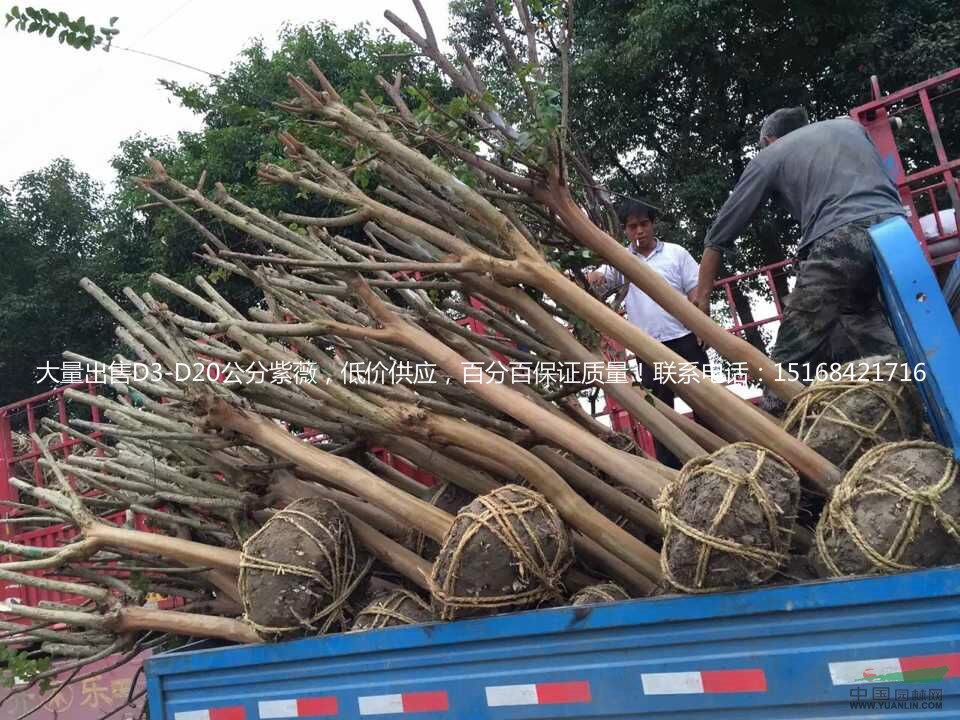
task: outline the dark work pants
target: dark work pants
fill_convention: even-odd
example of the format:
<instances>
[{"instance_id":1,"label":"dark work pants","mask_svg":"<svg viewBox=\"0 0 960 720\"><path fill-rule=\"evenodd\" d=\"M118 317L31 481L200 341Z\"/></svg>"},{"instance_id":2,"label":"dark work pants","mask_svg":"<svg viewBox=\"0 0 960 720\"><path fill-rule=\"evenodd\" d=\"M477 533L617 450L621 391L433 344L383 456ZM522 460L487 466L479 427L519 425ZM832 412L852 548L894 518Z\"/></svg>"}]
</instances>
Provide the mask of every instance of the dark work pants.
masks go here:
<instances>
[{"instance_id":1,"label":"dark work pants","mask_svg":"<svg viewBox=\"0 0 960 720\"><path fill-rule=\"evenodd\" d=\"M681 337L661 343L689 362L695 364L701 371L709 362L705 349L701 346L693 332ZM655 379L655 367L639 363L642 385L650 390L653 395L672 408L675 395L669 384ZM660 441L655 439L655 449L658 460L669 467L677 469L683 465L676 456L665 447Z\"/></svg>"},{"instance_id":2,"label":"dark work pants","mask_svg":"<svg viewBox=\"0 0 960 720\"><path fill-rule=\"evenodd\" d=\"M844 363L875 355L896 355L900 348L881 301L879 276L877 272L868 228L892 215L876 215L836 228L816 240L806 252L801 251L799 269L795 286L784 302L783 316L771 358L782 366L787 376L793 371L805 382L815 377L819 366L828 371L831 363ZM761 406L775 415L781 415L786 406L766 388Z\"/></svg>"}]
</instances>

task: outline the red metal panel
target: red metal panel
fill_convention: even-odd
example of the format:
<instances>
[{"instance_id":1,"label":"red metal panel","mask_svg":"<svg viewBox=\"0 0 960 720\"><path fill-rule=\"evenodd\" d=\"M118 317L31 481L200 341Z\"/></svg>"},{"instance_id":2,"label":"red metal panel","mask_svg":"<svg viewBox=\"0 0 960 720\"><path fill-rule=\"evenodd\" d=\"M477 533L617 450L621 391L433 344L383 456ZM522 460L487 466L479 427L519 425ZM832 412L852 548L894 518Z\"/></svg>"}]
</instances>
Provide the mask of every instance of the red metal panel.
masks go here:
<instances>
[{"instance_id":1,"label":"red metal panel","mask_svg":"<svg viewBox=\"0 0 960 720\"><path fill-rule=\"evenodd\" d=\"M403 458L383 448L375 448L371 451L380 461L385 463L414 480L430 488L438 483L436 477L427 471L422 469Z\"/></svg>"},{"instance_id":2,"label":"red metal panel","mask_svg":"<svg viewBox=\"0 0 960 720\"><path fill-rule=\"evenodd\" d=\"M14 462L14 453L10 420L7 409L3 408L0 412L0 503L13 501L17 499L17 494L9 481L12 474L12 469ZM12 533L11 527L3 523L0 527L0 538L8 539ZM6 505L0 505L0 517L6 517L9 513L10 507Z\"/></svg>"},{"instance_id":3,"label":"red metal panel","mask_svg":"<svg viewBox=\"0 0 960 720\"><path fill-rule=\"evenodd\" d=\"M67 402L64 394L67 389L83 389L89 394L96 394L96 385L92 383L77 383L62 386L50 391L4 406L0 410L0 501L7 500L17 501L20 495L9 483L13 465L21 461L31 461L34 482L39 486L43 486L46 482L38 461L41 454L39 450L33 443L30 451L18 456L14 455L12 441L12 418L17 415L25 415L29 432L35 432L38 428L36 410L52 400L56 402L58 419L63 425L69 421ZM52 453L68 454L71 448L83 442L63 434L48 446ZM0 517L23 514L6 506L0 505ZM90 413L91 418L95 423L100 421L99 411L95 407L85 406ZM0 537L10 537L10 532L4 524ZM95 432L90 435L95 438L100 436L100 432ZM40 502L38 507L46 507L46 502Z\"/></svg>"},{"instance_id":4,"label":"red metal panel","mask_svg":"<svg viewBox=\"0 0 960 720\"><path fill-rule=\"evenodd\" d=\"M897 185L903 203L910 213L909 221L931 264L940 265L951 261L960 254L959 233L945 233L936 214L940 207L933 193L938 189L946 192L954 208L960 213L960 185L956 173L960 166L960 158L948 158L940 132L933 104L936 100L960 92L960 67L951 71L882 97L876 77L872 79L874 100L851 111L850 115L864 125L877 147ZM889 120L891 115L901 115L919 108L926 124L936 157L937 165L917 170L906 176ZM920 226L917 200L922 198L930 205L938 231L937 238L926 238ZM938 181L931 184L922 184L930 178ZM930 92L938 92L934 98Z\"/></svg>"}]
</instances>

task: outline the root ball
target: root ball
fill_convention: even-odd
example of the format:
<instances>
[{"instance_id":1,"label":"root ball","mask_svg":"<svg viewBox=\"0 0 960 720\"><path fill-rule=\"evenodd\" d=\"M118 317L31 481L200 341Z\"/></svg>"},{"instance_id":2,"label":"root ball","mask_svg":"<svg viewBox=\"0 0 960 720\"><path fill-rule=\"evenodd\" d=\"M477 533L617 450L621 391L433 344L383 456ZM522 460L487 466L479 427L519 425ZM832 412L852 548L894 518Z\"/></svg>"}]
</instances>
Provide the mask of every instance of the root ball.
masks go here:
<instances>
[{"instance_id":1,"label":"root ball","mask_svg":"<svg viewBox=\"0 0 960 720\"><path fill-rule=\"evenodd\" d=\"M431 606L415 594L406 590L398 590L379 597L364 608L357 614L351 632L361 631L395 626L414 625L432 621L434 618Z\"/></svg>"},{"instance_id":2,"label":"root ball","mask_svg":"<svg viewBox=\"0 0 960 720\"><path fill-rule=\"evenodd\" d=\"M442 545L431 575L431 584L435 612L440 619L448 620L532 607L548 599L563 597L561 578L574 559L568 531L555 508L538 492L515 485L506 485L477 498L459 512Z\"/></svg>"},{"instance_id":3,"label":"root ball","mask_svg":"<svg viewBox=\"0 0 960 720\"><path fill-rule=\"evenodd\" d=\"M684 592L699 593L755 586L769 580L788 559L800 492L799 476L785 461L761 446L746 442L729 445L710 455L692 459L684 466L677 478L665 488L657 502L665 532L660 561L664 577L672 586Z\"/></svg>"},{"instance_id":4,"label":"root ball","mask_svg":"<svg viewBox=\"0 0 960 720\"><path fill-rule=\"evenodd\" d=\"M239 588L245 618L266 641L304 632L314 634L327 632L344 621L346 600L366 574L367 568L361 562L348 521L335 503L321 498L308 498L295 501L277 513L243 544Z\"/></svg>"},{"instance_id":5,"label":"root ball","mask_svg":"<svg viewBox=\"0 0 960 720\"><path fill-rule=\"evenodd\" d=\"M819 572L828 576L879 574L956 563L960 562L960 485L957 481L959 467L950 450L935 443L923 441L907 441L881 445L868 452L851 468L836 488L817 525L813 558Z\"/></svg>"}]
</instances>

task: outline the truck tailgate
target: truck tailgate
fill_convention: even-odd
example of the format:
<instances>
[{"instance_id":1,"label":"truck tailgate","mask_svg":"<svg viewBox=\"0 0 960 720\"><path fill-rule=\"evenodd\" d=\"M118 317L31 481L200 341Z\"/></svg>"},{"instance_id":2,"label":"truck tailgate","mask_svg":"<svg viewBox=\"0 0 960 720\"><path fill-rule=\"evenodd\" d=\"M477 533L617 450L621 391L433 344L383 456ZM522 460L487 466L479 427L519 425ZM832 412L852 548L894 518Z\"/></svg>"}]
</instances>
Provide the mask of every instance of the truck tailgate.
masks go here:
<instances>
[{"instance_id":1,"label":"truck tailgate","mask_svg":"<svg viewBox=\"0 0 960 720\"><path fill-rule=\"evenodd\" d=\"M415 715L419 720L537 718L960 718L960 570L944 568L877 578L823 582L714 595L653 598L580 608L557 608L452 623L388 629L289 642L159 655L146 662L151 720L248 720L303 717L362 718Z\"/></svg>"}]
</instances>

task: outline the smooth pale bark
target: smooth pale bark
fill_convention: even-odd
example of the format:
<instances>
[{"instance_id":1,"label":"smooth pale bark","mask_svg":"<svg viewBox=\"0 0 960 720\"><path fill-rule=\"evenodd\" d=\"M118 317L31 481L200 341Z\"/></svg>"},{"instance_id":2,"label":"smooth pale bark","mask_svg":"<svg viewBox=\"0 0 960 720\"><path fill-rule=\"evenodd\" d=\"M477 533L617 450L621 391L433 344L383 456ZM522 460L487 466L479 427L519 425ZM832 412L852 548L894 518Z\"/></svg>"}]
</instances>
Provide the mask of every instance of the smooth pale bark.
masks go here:
<instances>
[{"instance_id":1,"label":"smooth pale bark","mask_svg":"<svg viewBox=\"0 0 960 720\"><path fill-rule=\"evenodd\" d=\"M416 498L391 485L348 459L333 455L297 439L280 426L264 417L235 408L220 400L210 400L206 420L209 425L234 431L244 436L253 444L264 448L296 464L304 470L322 478L326 482L370 501L379 507L388 508L404 521L438 542L442 540L450 524L450 516L430 504Z\"/></svg>"},{"instance_id":2,"label":"smooth pale bark","mask_svg":"<svg viewBox=\"0 0 960 720\"><path fill-rule=\"evenodd\" d=\"M376 557L390 567L426 591L430 591L429 579L433 565L407 548L401 545L353 515L347 513L354 535L361 544Z\"/></svg>"},{"instance_id":3,"label":"smooth pale bark","mask_svg":"<svg viewBox=\"0 0 960 720\"><path fill-rule=\"evenodd\" d=\"M121 547L175 560L189 566L200 566L232 573L239 572L241 552L184 539L123 528L102 522L85 507L83 500L71 487L57 464L53 462L46 447L41 446L46 461L53 470L62 492L58 492L41 487L35 487L12 477L11 483L19 489L27 491L39 499L44 500L70 516L80 530L83 540L67 545L48 557L5 564L7 570L39 569L60 567L72 561L87 559L104 547Z\"/></svg>"},{"instance_id":4,"label":"smooth pale bark","mask_svg":"<svg viewBox=\"0 0 960 720\"><path fill-rule=\"evenodd\" d=\"M377 218L416 234L437 247L459 256L464 265L504 280L525 282L539 289L605 335L622 343L646 363L668 362L677 367L685 361L554 269L500 210L467 185L457 182L448 171L382 129L360 118L332 96L319 94L301 80L293 78L289 81L305 106L337 124L347 133L380 151L389 161L400 162L423 179L454 194L477 222L488 228L515 257L511 262L486 255L460 238L364 195L339 171L292 137L281 138L291 155L319 161L333 182L322 186L274 165L260 169L263 179L300 185L321 195L371 212ZM772 388L788 399L803 389L798 383L780 381L778 366L750 345L720 328L655 273L590 221L558 180L544 187L509 173L511 181L520 178L537 200L557 213L571 235L625 272L626 277L646 291L667 310L731 360L742 361ZM703 381L675 384L675 391L698 412L714 422L726 422L743 439L751 440L772 450L792 465L820 491L826 493L843 477L836 467L718 385ZM572 451L622 481L621 473L579 451ZM483 166L493 172L497 168L488 162ZM564 448L564 442L549 438Z\"/></svg>"},{"instance_id":5,"label":"smooth pale bark","mask_svg":"<svg viewBox=\"0 0 960 720\"><path fill-rule=\"evenodd\" d=\"M410 438L389 434L375 437L376 442L391 451L397 453L422 469L434 474L440 480L449 482L475 495L485 494L501 485L486 473L477 469L477 463L466 464L458 461L452 455L464 452L462 448L448 447L442 453ZM483 456L478 457L481 461L487 459Z\"/></svg>"},{"instance_id":6,"label":"smooth pale bark","mask_svg":"<svg viewBox=\"0 0 960 720\"><path fill-rule=\"evenodd\" d=\"M650 396L656 409L672 423L686 434L710 454L727 444L726 440L693 420L679 413L673 408L651 394Z\"/></svg>"},{"instance_id":7,"label":"smooth pale bark","mask_svg":"<svg viewBox=\"0 0 960 720\"><path fill-rule=\"evenodd\" d=\"M407 493L426 501L429 501L430 492L429 488L406 475L390 465L370 454L367 458L370 464L370 469L375 472L378 476Z\"/></svg>"},{"instance_id":8,"label":"smooth pale bark","mask_svg":"<svg viewBox=\"0 0 960 720\"><path fill-rule=\"evenodd\" d=\"M107 601L110 596L110 591L104 588L57 580L51 578L26 574L7 570L5 565L0 564L0 580L38 588L58 593L79 595L99 603Z\"/></svg>"},{"instance_id":9,"label":"smooth pale bark","mask_svg":"<svg viewBox=\"0 0 960 720\"><path fill-rule=\"evenodd\" d=\"M348 497L345 493L300 480L288 472L282 472L272 487L272 492L286 504L302 497L322 497L338 503L348 518L355 538L373 555L388 566L425 590L430 591L428 579L431 571L431 564L387 535L388 532L396 532L398 538L402 533L402 528L387 511L368 504L358 498ZM453 516L447 515L452 526Z\"/></svg>"},{"instance_id":10,"label":"smooth pale bark","mask_svg":"<svg viewBox=\"0 0 960 720\"><path fill-rule=\"evenodd\" d=\"M219 638L242 644L259 643L263 641L250 626L241 621L229 618L138 607L120 609L114 621L112 617L105 627L118 633L148 630L170 633L174 635L213 638Z\"/></svg>"},{"instance_id":11,"label":"smooth pale bark","mask_svg":"<svg viewBox=\"0 0 960 720\"><path fill-rule=\"evenodd\" d=\"M700 381L676 385L673 389L700 414L715 423L724 424L735 432L738 438L750 440L767 448L778 454L810 481L822 494L827 494L842 477L841 470L726 389L703 378L701 373ZM578 316L604 334L617 340L630 349L645 363L668 362L677 367L686 361L678 354L654 340L627 320L577 286L558 271L542 262L530 262L530 272L536 279L533 284L542 289L561 304L575 311ZM599 463L592 463L612 474Z\"/></svg>"},{"instance_id":12,"label":"smooth pale bark","mask_svg":"<svg viewBox=\"0 0 960 720\"><path fill-rule=\"evenodd\" d=\"M611 447L569 418L545 410L520 393L504 385L493 382L481 369L477 367L478 381L464 384L470 390L496 408L536 431L540 435L602 469L625 485L633 487L646 496L652 498L657 496L666 483L658 474L644 472L642 459ZM463 379L467 361L455 351L417 326L405 321L386 307L365 284L355 283L357 292L388 334L390 341L409 349L435 364L453 378Z\"/></svg>"},{"instance_id":13,"label":"smooth pale bark","mask_svg":"<svg viewBox=\"0 0 960 720\"><path fill-rule=\"evenodd\" d=\"M150 630L178 635L222 639L239 643L260 643L260 639L254 630L244 622L229 618L138 607L117 608L105 614L17 605L11 608L11 614L50 623L62 623L73 626L94 628L118 634Z\"/></svg>"},{"instance_id":14,"label":"smooth pale bark","mask_svg":"<svg viewBox=\"0 0 960 720\"><path fill-rule=\"evenodd\" d=\"M162 556L189 565L196 565L214 568L230 572L238 572L240 565L241 552L237 551L159 534L130 530L100 523L96 523L82 528L85 537L104 547L114 546Z\"/></svg>"},{"instance_id":15,"label":"smooth pale bark","mask_svg":"<svg viewBox=\"0 0 960 720\"><path fill-rule=\"evenodd\" d=\"M537 188L533 195L545 205L555 210L566 228L575 238L623 273L624 277L640 289L688 329L730 361L746 363L753 377L761 381L777 396L788 402L804 388L802 384L785 378L778 365L746 341L720 327L688 300L686 296L670 286L662 276L602 230L592 223L575 201L566 186L553 182L549 188Z\"/></svg>"},{"instance_id":16,"label":"smooth pale bark","mask_svg":"<svg viewBox=\"0 0 960 720\"><path fill-rule=\"evenodd\" d=\"M574 487L580 494L595 499L611 510L616 511L630 520L653 533L662 536L663 530L658 514L653 510L599 479L569 459L564 457L554 448L538 446L531 449L534 454L552 467Z\"/></svg>"},{"instance_id":17,"label":"smooth pale bark","mask_svg":"<svg viewBox=\"0 0 960 720\"><path fill-rule=\"evenodd\" d=\"M643 597L651 594L659 585L646 576L638 572L619 559L604 551L600 545L585 535L574 532L573 537L574 548L577 554L588 568L592 568L614 579L632 594Z\"/></svg>"},{"instance_id":18,"label":"smooth pale bark","mask_svg":"<svg viewBox=\"0 0 960 720\"><path fill-rule=\"evenodd\" d=\"M655 582L659 581L661 574L658 553L637 538L631 535L602 515L581 497L549 466L530 452L493 433L488 433L483 446L474 449L479 452L485 452L488 447L503 462L515 466L534 488L545 496L568 524L596 542L600 547L633 569L642 573ZM437 436L455 444L464 442L463 423L441 416L428 418L427 422L430 429Z\"/></svg>"},{"instance_id":19,"label":"smooth pale bark","mask_svg":"<svg viewBox=\"0 0 960 720\"><path fill-rule=\"evenodd\" d=\"M286 471L275 473L281 477L274 477L270 490L271 496L281 500L286 505L298 499L308 497L318 497L328 499L340 505L342 509L357 517L390 537L401 538L408 530L390 514L366 501L342 491L315 483L303 481Z\"/></svg>"},{"instance_id":20,"label":"smooth pale bark","mask_svg":"<svg viewBox=\"0 0 960 720\"><path fill-rule=\"evenodd\" d=\"M464 275L464 282L488 297L512 308L538 332L546 343L555 348L571 361L582 363L604 362L604 392L613 397L630 415L644 426L683 462L705 453L705 446L685 433L679 433L673 424L646 401L642 394L629 384L612 382L603 357L582 345L574 336L527 294L514 288L508 288L482 276Z\"/></svg>"},{"instance_id":21,"label":"smooth pale bark","mask_svg":"<svg viewBox=\"0 0 960 720\"><path fill-rule=\"evenodd\" d=\"M472 467L481 469L489 476L499 478L501 482L514 483L523 481L523 475L514 467L510 466L496 458L484 455L463 447L448 447L446 451L448 455L459 462L467 464Z\"/></svg>"}]
</instances>

